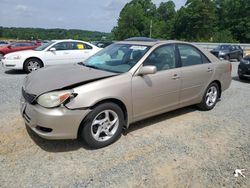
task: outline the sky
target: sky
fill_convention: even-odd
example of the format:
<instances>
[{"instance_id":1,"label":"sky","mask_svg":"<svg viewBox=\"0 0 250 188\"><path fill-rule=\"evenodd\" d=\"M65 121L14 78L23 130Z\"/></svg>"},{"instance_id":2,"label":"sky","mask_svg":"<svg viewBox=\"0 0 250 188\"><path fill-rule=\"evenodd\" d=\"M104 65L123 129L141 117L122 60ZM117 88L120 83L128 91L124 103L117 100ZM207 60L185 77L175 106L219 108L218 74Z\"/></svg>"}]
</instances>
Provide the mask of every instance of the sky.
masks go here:
<instances>
[{"instance_id":1,"label":"sky","mask_svg":"<svg viewBox=\"0 0 250 188\"><path fill-rule=\"evenodd\" d=\"M28 27L51 28L79 29L94 31L110 32L115 25L116 27L120 11L129 0L0 0L0 26L9 27ZM176 5L177 10L178 9L185 4L186 0L173 0ZM164 0L151 0L157 5Z\"/></svg>"}]
</instances>

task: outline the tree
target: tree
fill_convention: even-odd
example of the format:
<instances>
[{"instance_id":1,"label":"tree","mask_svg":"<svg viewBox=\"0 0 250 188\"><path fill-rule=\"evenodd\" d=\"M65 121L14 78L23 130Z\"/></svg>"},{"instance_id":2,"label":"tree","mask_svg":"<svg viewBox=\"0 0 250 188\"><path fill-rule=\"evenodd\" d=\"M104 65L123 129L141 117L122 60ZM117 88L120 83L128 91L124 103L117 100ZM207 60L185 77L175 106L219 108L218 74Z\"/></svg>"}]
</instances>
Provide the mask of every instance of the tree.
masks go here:
<instances>
[{"instance_id":1,"label":"tree","mask_svg":"<svg viewBox=\"0 0 250 188\"><path fill-rule=\"evenodd\" d=\"M112 32L116 40L122 40L131 37L138 36L136 37L145 36L149 36L150 30L150 20L155 18L156 10L156 6L150 1L152 0L133 0L129 3L127 3L121 12L118 21L118 26L113 28Z\"/></svg>"},{"instance_id":2,"label":"tree","mask_svg":"<svg viewBox=\"0 0 250 188\"><path fill-rule=\"evenodd\" d=\"M168 2L164 2L160 3L160 5L157 10L157 15L155 21L154 19L154 24L153 37L157 38L170 39L174 36L174 24L176 13L175 9L175 5L173 1L166 1Z\"/></svg>"},{"instance_id":3,"label":"tree","mask_svg":"<svg viewBox=\"0 0 250 188\"><path fill-rule=\"evenodd\" d=\"M250 42L250 21L249 23L250 15L250 0L216 0L216 4L218 19L218 30L226 30L232 34L236 40L247 43Z\"/></svg>"},{"instance_id":4,"label":"tree","mask_svg":"<svg viewBox=\"0 0 250 188\"><path fill-rule=\"evenodd\" d=\"M210 0L188 0L185 5L185 6L180 9L177 13L177 17L175 23L175 28L176 38L184 38L188 40L204 40L209 41L210 39L213 35L215 31L216 13L216 7L214 1Z\"/></svg>"}]
</instances>

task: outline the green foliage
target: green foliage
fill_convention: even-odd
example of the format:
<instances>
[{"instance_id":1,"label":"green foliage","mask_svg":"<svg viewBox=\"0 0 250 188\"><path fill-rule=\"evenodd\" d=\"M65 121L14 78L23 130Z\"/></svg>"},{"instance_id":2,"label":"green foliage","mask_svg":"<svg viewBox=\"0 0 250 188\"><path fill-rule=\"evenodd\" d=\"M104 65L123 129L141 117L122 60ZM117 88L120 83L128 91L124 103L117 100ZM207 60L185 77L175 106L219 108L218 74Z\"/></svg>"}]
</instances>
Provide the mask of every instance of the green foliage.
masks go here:
<instances>
[{"instance_id":1,"label":"green foliage","mask_svg":"<svg viewBox=\"0 0 250 188\"><path fill-rule=\"evenodd\" d=\"M237 43L240 42L233 38L233 37L232 33L228 30L221 30L223 31L216 32L213 37L212 40L213 42L224 43Z\"/></svg>"},{"instance_id":2,"label":"green foliage","mask_svg":"<svg viewBox=\"0 0 250 188\"><path fill-rule=\"evenodd\" d=\"M187 0L186 4L177 11L176 11L174 2L172 1L162 2L158 8L153 4L151 0L132 0L131 2L127 3L121 12L118 21L118 26L115 27L112 32L114 38L120 40L136 36L149 36L150 30L150 22L153 21L152 33L152 37L163 39L175 39L192 41L215 42L241 42L250 43L250 0Z\"/></svg>"},{"instance_id":3,"label":"green foliage","mask_svg":"<svg viewBox=\"0 0 250 188\"><path fill-rule=\"evenodd\" d=\"M78 39L87 41L94 40L101 40L103 36L107 38L107 40L111 38L111 34L100 32L96 32L80 30L73 29L69 30L63 29L51 29L31 28L16 28L12 27L10 28L0 27L0 38L20 39L31 40L35 40L39 39L43 40L60 39Z\"/></svg>"}]
</instances>

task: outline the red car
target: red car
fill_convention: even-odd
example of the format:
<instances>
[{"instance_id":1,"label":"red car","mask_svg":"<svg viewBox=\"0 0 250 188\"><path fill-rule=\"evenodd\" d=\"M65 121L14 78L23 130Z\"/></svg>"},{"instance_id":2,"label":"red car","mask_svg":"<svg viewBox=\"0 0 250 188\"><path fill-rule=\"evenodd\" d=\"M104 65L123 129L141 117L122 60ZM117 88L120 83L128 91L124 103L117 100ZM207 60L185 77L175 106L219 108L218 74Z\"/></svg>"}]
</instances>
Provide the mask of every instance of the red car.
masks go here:
<instances>
[{"instance_id":1,"label":"red car","mask_svg":"<svg viewBox=\"0 0 250 188\"><path fill-rule=\"evenodd\" d=\"M0 57L5 55L9 53L18 51L27 50L34 49L41 45L41 43L35 42L14 42L16 43L12 43L8 45L1 46L0 49Z\"/></svg>"}]
</instances>

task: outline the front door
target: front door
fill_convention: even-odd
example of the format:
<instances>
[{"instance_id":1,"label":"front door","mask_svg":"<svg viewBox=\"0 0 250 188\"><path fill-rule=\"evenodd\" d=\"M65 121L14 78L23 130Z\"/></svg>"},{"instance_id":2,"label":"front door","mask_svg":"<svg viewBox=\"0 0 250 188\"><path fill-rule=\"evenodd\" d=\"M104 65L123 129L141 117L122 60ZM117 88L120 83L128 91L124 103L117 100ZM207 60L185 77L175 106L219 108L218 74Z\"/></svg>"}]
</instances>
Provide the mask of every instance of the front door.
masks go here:
<instances>
[{"instance_id":1,"label":"front door","mask_svg":"<svg viewBox=\"0 0 250 188\"><path fill-rule=\"evenodd\" d=\"M180 80L180 68L178 68L176 61L175 45L164 45L166 46L159 47L150 54L143 64L143 66L152 65L157 67L157 71L155 74L140 76L134 76L132 79L132 89L133 109L134 121L135 121L154 115L161 113L165 111L173 109L178 107L179 102Z\"/></svg>"},{"instance_id":2,"label":"front door","mask_svg":"<svg viewBox=\"0 0 250 188\"><path fill-rule=\"evenodd\" d=\"M72 52L72 43L70 42L61 42L52 46L51 48L55 48L56 49L55 51L51 51L49 50L44 52L44 58L47 66L53 65L57 65L73 63L72 58L73 53Z\"/></svg>"}]
</instances>

